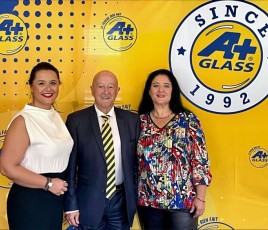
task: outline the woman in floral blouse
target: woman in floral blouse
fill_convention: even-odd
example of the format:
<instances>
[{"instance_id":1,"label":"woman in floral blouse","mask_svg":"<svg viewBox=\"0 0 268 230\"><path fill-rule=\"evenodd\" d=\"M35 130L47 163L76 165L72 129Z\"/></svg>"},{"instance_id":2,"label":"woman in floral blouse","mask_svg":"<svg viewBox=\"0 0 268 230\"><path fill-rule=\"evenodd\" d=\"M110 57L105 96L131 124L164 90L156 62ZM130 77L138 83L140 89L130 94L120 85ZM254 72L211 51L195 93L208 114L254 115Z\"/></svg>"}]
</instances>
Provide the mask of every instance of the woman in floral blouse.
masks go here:
<instances>
[{"instance_id":1,"label":"woman in floral blouse","mask_svg":"<svg viewBox=\"0 0 268 230\"><path fill-rule=\"evenodd\" d=\"M142 229L150 230L171 229L182 230L197 229L198 219L205 211L205 202L206 188L211 182L210 164L206 147L204 135L200 122L194 114L183 108L180 97L180 92L178 82L172 73L164 68L153 72L148 77L139 107L139 112L141 120L141 133L138 145L138 158L139 162L138 181L138 213Z\"/></svg>"}]
</instances>

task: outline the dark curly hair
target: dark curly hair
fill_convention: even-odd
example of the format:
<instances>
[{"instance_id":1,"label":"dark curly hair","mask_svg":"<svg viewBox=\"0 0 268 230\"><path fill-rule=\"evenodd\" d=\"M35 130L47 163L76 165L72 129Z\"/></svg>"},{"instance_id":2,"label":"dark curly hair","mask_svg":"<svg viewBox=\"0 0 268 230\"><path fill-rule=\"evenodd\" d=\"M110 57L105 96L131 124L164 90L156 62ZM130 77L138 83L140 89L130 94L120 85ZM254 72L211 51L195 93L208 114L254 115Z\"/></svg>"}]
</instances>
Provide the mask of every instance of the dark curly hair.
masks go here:
<instances>
[{"instance_id":1,"label":"dark curly hair","mask_svg":"<svg viewBox=\"0 0 268 230\"><path fill-rule=\"evenodd\" d=\"M160 69L155 71L154 71L148 75L148 76L140 103L138 109L138 113L140 114L144 114L148 113L153 110L154 106L153 102L150 95L149 96L149 91L153 80L156 76L160 75L164 75L168 77L172 85L172 90L171 99L169 103L170 109L171 109L173 113L178 113L184 111L185 111L185 109L182 104L180 96L180 89L177 81L175 77L172 72L166 69Z\"/></svg>"}]
</instances>

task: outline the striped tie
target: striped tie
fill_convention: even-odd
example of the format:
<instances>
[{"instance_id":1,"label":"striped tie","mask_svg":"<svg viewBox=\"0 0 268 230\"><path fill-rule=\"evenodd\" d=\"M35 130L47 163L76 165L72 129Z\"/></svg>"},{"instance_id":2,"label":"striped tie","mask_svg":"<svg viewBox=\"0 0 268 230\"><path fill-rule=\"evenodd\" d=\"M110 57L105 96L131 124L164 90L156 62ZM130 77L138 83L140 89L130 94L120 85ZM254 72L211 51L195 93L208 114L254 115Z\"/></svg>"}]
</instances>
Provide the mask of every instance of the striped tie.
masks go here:
<instances>
[{"instance_id":1,"label":"striped tie","mask_svg":"<svg viewBox=\"0 0 268 230\"><path fill-rule=\"evenodd\" d=\"M102 130L101 133L103 141L104 150L105 154L107 169L107 181L106 194L106 198L109 199L114 195L116 190L115 177L115 157L112 132L111 126L108 124L109 115L102 115L101 117L103 118L104 122L102 126Z\"/></svg>"}]
</instances>

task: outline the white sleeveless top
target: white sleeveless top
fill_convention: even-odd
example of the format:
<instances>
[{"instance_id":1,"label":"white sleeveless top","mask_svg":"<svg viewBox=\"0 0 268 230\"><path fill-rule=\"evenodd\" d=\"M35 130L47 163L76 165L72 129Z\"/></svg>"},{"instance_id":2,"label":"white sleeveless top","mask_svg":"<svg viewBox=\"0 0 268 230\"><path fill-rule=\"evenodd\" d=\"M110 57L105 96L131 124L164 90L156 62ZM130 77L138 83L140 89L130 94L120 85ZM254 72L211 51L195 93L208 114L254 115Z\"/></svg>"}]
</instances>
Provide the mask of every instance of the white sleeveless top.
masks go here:
<instances>
[{"instance_id":1,"label":"white sleeveless top","mask_svg":"<svg viewBox=\"0 0 268 230\"><path fill-rule=\"evenodd\" d=\"M30 144L25 153L25 155L21 163L22 166L34 172L39 174L44 173L56 173L64 171L67 167L68 162L69 158L73 145L73 141L63 121L58 112L53 109L47 110L28 105L25 105L24 109L21 110L13 119L20 115L24 118L26 126L30 141Z\"/></svg>"}]
</instances>

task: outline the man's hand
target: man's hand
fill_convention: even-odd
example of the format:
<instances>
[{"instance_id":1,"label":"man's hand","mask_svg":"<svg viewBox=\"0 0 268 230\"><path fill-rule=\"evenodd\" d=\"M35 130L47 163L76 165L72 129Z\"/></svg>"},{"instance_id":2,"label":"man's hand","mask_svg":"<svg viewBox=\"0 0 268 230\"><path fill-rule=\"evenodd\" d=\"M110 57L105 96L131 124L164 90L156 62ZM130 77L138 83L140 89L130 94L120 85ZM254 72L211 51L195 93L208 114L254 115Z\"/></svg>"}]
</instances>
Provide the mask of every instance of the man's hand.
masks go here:
<instances>
[{"instance_id":1,"label":"man's hand","mask_svg":"<svg viewBox=\"0 0 268 230\"><path fill-rule=\"evenodd\" d=\"M67 213L65 216L65 218L69 224L74 226L77 227L78 227L79 223L79 211L73 211L75 212Z\"/></svg>"}]
</instances>

